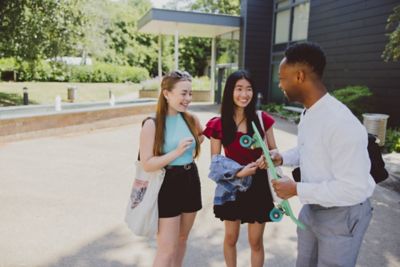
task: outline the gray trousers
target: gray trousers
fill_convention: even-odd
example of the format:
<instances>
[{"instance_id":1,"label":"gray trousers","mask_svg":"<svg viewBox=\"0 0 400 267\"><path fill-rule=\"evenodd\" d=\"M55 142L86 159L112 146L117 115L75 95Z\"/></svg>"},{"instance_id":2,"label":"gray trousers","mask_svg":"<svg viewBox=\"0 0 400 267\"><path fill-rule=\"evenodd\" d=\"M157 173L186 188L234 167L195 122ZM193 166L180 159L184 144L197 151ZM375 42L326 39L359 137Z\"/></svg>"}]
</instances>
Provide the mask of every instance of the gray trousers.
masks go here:
<instances>
[{"instance_id":1,"label":"gray trousers","mask_svg":"<svg viewBox=\"0 0 400 267\"><path fill-rule=\"evenodd\" d=\"M305 231L297 228L298 240L298 254L296 267L355 267L357 258L362 241L371 219L373 207L372 209L369 199L364 202L353 206L325 208L318 205L304 205L300 213L299 218L307 227Z\"/></svg>"}]
</instances>

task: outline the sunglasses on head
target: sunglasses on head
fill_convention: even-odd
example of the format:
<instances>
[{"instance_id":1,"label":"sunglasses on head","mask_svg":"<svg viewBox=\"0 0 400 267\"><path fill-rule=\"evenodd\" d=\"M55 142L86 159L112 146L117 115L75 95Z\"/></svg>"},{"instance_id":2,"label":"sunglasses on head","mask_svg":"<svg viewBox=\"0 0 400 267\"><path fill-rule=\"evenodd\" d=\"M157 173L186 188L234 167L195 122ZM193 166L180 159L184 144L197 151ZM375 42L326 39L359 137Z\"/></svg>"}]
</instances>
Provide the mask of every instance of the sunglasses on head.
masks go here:
<instances>
[{"instance_id":1,"label":"sunglasses on head","mask_svg":"<svg viewBox=\"0 0 400 267\"><path fill-rule=\"evenodd\" d=\"M175 70L166 75L173 78L175 78L186 79L190 81L192 80L192 76L186 71Z\"/></svg>"}]
</instances>

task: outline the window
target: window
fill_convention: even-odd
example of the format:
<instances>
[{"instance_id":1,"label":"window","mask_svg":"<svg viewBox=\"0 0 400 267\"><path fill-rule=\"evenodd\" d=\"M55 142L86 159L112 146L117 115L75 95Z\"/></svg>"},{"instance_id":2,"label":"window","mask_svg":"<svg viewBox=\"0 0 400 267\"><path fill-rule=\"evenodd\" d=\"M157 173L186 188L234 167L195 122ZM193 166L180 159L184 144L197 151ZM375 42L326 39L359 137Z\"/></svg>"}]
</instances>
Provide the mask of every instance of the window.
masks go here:
<instances>
[{"instance_id":1,"label":"window","mask_svg":"<svg viewBox=\"0 0 400 267\"><path fill-rule=\"evenodd\" d=\"M284 102L285 97L283 93L279 87L279 74L278 76L279 70L279 66L280 62L284 56L283 53L277 53L272 56L271 69L271 76L270 87L271 89L270 94L270 98L269 98L271 102L280 103Z\"/></svg>"},{"instance_id":2,"label":"window","mask_svg":"<svg viewBox=\"0 0 400 267\"><path fill-rule=\"evenodd\" d=\"M278 9L282 8L289 7L291 2L290 0L281 0L276 3L276 8Z\"/></svg>"},{"instance_id":3,"label":"window","mask_svg":"<svg viewBox=\"0 0 400 267\"><path fill-rule=\"evenodd\" d=\"M283 103L287 101L279 86L279 80L278 75L280 62L284 56L284 50L290 43L300 41L307 40L308 36L308 29L310 5L310 0L274 0L274 30L272 50L271 65L269 76L270 78L269 97L269 101L279 103Z\"/></svg>"},{"instance_id":4,"label":"window","mask_svg":"<svg viewBox=\"0 0 400 267\"><path fill-rule=\"evenodd\" d=\"M275 44L281 43L285 43L289 41L289 34L290 14L290 10L283 10L285 11L278 12L276 15L276 23L275 40Z\"/></svg>"},{"instance_id":5,"label":"window","mask_svg":"<svg viewBox=\"0 0 400 267\"><path fill-rule=\"evenodd\" d=\"M309 12L309 3L304 3L299 5L294 8L293 24L292 31L292 41L305 40L307 39L308 30Z\"/></svg>"},{"instance_id":6,"label":"window","mask_svg":"<svg viewBox=\"0 0 400 267\"><path fill-rule=\"evenodd\" d=\"M308 35L309 8L309 0L275 0L275 27L274 44L280 44L287 43L293 41L306 40Z\"/></svg>"}]
</instances>

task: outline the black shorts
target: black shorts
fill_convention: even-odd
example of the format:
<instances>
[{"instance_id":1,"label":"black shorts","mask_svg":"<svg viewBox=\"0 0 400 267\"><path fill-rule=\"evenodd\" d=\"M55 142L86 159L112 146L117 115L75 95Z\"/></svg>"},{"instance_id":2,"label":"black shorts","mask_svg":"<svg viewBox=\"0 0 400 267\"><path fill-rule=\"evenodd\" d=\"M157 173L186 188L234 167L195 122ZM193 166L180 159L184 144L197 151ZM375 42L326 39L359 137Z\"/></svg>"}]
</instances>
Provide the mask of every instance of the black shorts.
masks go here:
<instances>
[{"instance_id":1,"label":"black shorts","mask_svg":"<svg viewBox=\"0 0 400 267\"><path fill-rule=\"evenodd\" d=\"M200 181L197 167L195 163L191 163L191 164L179 166L167 166L164 180L160 189L158 197L158 204L159 218L168 218L177 216L183 213L189 213L198 211L202 208L201 197L201 192Z\"/></svg>"}]
</instances>

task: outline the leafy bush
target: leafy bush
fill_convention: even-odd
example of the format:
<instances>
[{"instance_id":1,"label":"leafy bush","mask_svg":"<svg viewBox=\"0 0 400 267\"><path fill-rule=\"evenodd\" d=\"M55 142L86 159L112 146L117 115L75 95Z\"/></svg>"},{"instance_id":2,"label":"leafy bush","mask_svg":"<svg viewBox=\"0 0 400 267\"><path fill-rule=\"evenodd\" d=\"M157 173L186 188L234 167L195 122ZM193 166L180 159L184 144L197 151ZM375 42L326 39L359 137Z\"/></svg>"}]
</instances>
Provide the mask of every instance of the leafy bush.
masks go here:
<instances>
[{"instance_id":1,"label":"leafy bush","mask_svg":"<svg viewBox=\"0 0 400 267\"><path fill-rule=\"evenodd\" d=\"M367 107L368 105L368 97L372 96L372 93L368 87L364 86L348 86L344 88L337 89L332 92L332 95L348 107L353 113L355 115L360 119L361 119L363 113L369 112Z\"/></svg>"},{"instance_id":2,"label":"leafy bush","mask_svg":"<svg viewBox=\"0 0 400 267\"><path fill-rule=\"evenodd\" d=\"M72 81L81 82L125 82L129 81L131 82L138 83L144 80L148 79L149 75L147 70L143 68L138 67L122 66L113 65L111 64L99 63L92 66L72 66L71 71Z\"/></svg>"},{"instance_id":3,"label":"leafy bush","mask_svg":"<svg viewBox=\"0 0 400 267\"><path fill-rule=\"evenodd\" d=\"M91 66L81 65L83 66L76 66L72 67L70 71L71 75L70 81L75 82L91 82L92 78L92 73L93 71Z\"/></svg>"},{"instance_id":4,"label":"leafy bush","mask_svg":"<svg viewBox=\"0 0 400 267\"><path fill-rule=\"evenodd\" d=\"M20 81L29 81L34 80L34 74L31 70L28 63L27 62L23 62L17 67L16 72L17 70L17 80Z\"/></svg>"},{"instance_id":5,"label":"leafy bush","mask_svg":"<svg viewBox=\"0 0 400 267\"><path fill-rule=\"evenodd\" d=\"M103 64L101 63L99 64L94 65L91 80L91 82L111 82L115 81L116 82L120 82L119 78L117 74L118 70L114 65Z\"/></svg>"},{"instance_id":6,"label":"leafy bush","mask_svg":"<svg viewBox=\"0 0 400 267\"><path fill-rule=\"evenodd\" d=\"M36 65L35 72L33 76L33 79L37 81L55 81L60 82L69 81L70 79L70 72L68 71L68 67L66 64L58 62L54 62L42 61Z\"/></svg>"},{"instance_id":7,"label":"leafy bush","mask_svg":"<svg viewBox=\"0 0 400 267\"><path fill-rule=\"evenodd\" d=\"M123 66L125 67L120 67L121 69L121 77L122 81L128 81L132 82L137 83L141 82L149 78L149 73L146 68L139 67Z\"/></svg>"},{"instance_id":8,"label":"leafy bush","mask_svg":"<svg viewBox=\"0 0 400 267\"><path fill-rule=\"evenodd\" d=\"M390 153L392 152L396 152L400 153L400 128L394 129L388 128L386 132L386 136L384 148L385 150L386 151Z\"/></svg>"},{"instance_id":9,"label":"leafy bush","mask_svg":"<svg viewBox=\"0 0 400 267\"><path fill-rule=\"evenodd\" d=\"M261 109L266 111L271 114L275 114L279 116L283 117L293 122L298 123L300 119L300 114L296 112L291 111L284 109L284 104L270 103L266 105L262 105Z\"/></svg>"},{"instance_id":10,"label":"leafy bush","mask_svg":"<svg viewBox=\"0 0 400 267\"><path fill-rule=\"evenodd\" d=\"M50 62L43 60L35 63L31 63L25 62L17 63L14 58L7 58L5 59L0 59L0 70L15 70L17 73L17 77L18 81L29 81L33 80L38 81L66 81L70 78L67 71L67 67L65 64L54 62Z\"/></svg>"},{"instance_id":11,"label":"leafy bush","mask_svg":"<svg viewBox=\"0 0 400 267\"><path fill-rule=\"evenodd\" d=\"M147 69L139 67L124 66L102 63L97 63L93 65L67 65L61 62L54 62L43 60L30 64L28 62L16 63L15 59L11 58L0 59L0 71L9 70L17 70L17 79L20 81L47 81L70 82L113 82L117 83L122 82L131 82L138 83L149 78L149 74Z\"/></svg>"},{"instance_id":12,"label":"leafy bush","mask_svg":"<svg viewBox=\"0 0 400 267\"><path fill-rule=\"evenodd\" d=\"M14 58L0 58L0 71L13 70L17 69L16 68L16 63Z\"/></svg>"}]
</instances>

